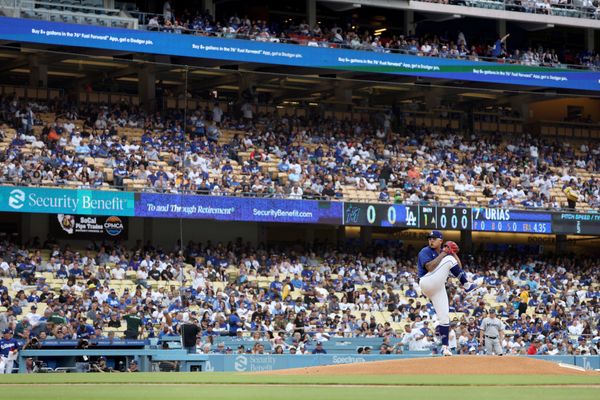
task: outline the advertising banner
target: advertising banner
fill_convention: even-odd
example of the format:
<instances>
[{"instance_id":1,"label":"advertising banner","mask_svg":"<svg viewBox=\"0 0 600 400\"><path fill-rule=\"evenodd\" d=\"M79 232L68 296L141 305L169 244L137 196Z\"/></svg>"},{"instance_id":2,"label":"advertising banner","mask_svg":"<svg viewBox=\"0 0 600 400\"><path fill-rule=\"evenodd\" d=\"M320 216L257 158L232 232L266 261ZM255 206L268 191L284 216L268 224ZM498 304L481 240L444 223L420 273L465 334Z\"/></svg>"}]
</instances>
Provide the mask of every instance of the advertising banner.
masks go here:
<instances>
[{"instance_id":1,"label":"advertising banner","mask_svg":"<svg viewBox=\"0 0 600 400\"><path fill-rule=\"evenodd\" d=\"M0 190L0 211L31 213L70 214L85 215L134 216L134 193L127 192L92 190L81 190L28 187L2 186Z\"/></svg>"},{"instance_id":2,"label":"advertising banner","mask_svg":"<svg viewBox=\"0 0 600 400\"><path fill-rule=\"evenodd\" d=\"M209 355L206 364L205 372L253 372L268 371L295 368L302 368L327 365L352 364L379 361L419 357L416 355L409 356L399 355L361 355L355 354L331 355L327 354L298 356L296 355L257 355L251 354L229 355L220 355ZM428 352L420 356L431 356Z\"/></svg>"},{"instance_id":3,"label":"advertising banner","mask_svg":"<svg viewBox=\"0 0 600 400\"><path fill-rule=\"evenodd\" d=\"M124 230L118 234L127 236L126 219L118 218L130 216L141 217L199 219L225 221L296 223L407 228L539 234L563 234L600 235L600 213L558 212L493 208L478 208L369 203L261 198L145 193L135 193L131 192L7 186L0 186L0 212L40 213L57 214L65 223L54 221L57 229L73 226L79 226L78 234L99 234L104 228L104 234L111 235L106 226L117 231L122 223ZM114 217L114 221L98 217ZM79 215L91 218L74 218Z\"/></svg>"},{"instance_id":4,"label":"advertising banner","mask_svg":"<svg viewBox=\"0 0 600 400\"><path fill-rule=\"evenodd\" d=\"M243 221L266 222L297 223L342 224L343 203L339 202L261 198L246 198L188 195L141 193L136 204L135 216L144 217L183 218L221 220L225 221Z\"/></svg>"},{"instance_id":5,"label":"advertising banner","mask_svg":"<svg viewBox=\"0 0 600 400\"><path fill-rule=\"evenodd\" d=\"M126 240L128 236L128 221L127 217L110 216L94 216L80 215L59 214L55 215L50 215L49 232L54 238L81 240L92 240L113 239Z\"/></svg>"},{"instance_id":6,"label":"advertising banner","mask_svg":"<svg viewBox=\"0 0 600 400\"><path fill-rule=\"evenodd\" d=\"M0 17L0 40L95 48L113 50L204 58L256 63L286 65L400 75L506 84L600 91L600 71L567 69L520 65L514 64L415 56L402 54L303 46L297 45L188 35L71 24L37 20Z\"/></svg>"}]
</instances>

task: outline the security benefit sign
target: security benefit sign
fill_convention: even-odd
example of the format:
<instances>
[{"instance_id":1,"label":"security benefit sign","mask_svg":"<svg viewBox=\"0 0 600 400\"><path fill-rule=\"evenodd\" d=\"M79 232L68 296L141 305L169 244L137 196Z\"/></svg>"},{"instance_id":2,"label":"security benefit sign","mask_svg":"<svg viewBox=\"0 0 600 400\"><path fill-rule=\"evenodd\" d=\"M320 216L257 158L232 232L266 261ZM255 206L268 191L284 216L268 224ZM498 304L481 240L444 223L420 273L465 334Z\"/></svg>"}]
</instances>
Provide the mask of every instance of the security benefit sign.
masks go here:
<instances>
[{"instance_id":1,"label":"security benefit sign","mask_svg":"<svg viewBox=\"0 0 600 400\"><path fill-rule=\"evenodd\" d=\"M50 220L49 229L51 234L55 237L59 238L80 240L117 239L127 240L128 232L127 228L128 222L127 217L109 216L89 216L66 214L49 215Z\"/></svg>"},{"instance_id":2,"label":"security benefit sign","mask_svg":"<svg viewBox=\"0 0 600 400\"><path fill-rule=\"evenodd\" d=\"M28 187L0 186L0 211L28 213L43 213L56 214L60 213L77 215L133 216L135 211L134 202L135 198L133 192L124 192L82 189L75 190L69 189Z\"/></svg>"}]
</instances>

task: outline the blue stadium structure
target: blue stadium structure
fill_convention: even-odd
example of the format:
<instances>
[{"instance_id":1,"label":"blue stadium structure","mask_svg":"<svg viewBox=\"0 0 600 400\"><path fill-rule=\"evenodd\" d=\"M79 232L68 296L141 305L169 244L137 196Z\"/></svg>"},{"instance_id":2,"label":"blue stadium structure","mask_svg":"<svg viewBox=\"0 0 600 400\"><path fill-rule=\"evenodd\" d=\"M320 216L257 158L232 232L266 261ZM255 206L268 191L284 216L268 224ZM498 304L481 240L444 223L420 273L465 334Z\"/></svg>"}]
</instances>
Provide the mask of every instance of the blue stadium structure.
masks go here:
<instances>
[{"instance_id":1,"label":"blue stadium structure","mask_svg":"<svg viewBox=\"0 0 600 400\"><path fill-rule=\"evenodd\" d=\"M257 371L449 354L486 354L486 339L495 340L505 354L528 356L599 370L600 266L600 105L599 7L596 1L437 0L433 1L336 0L295 2L255 1L150 2L0 0L0 332L0 373L117 371L136 361L142 371ZM453 277L447 283L450 322L447 348L441 353L438 315L419 287L418 250L442 237L460 244L461 279L478 286L468 293Z\"/></svg>"}]
</instances>

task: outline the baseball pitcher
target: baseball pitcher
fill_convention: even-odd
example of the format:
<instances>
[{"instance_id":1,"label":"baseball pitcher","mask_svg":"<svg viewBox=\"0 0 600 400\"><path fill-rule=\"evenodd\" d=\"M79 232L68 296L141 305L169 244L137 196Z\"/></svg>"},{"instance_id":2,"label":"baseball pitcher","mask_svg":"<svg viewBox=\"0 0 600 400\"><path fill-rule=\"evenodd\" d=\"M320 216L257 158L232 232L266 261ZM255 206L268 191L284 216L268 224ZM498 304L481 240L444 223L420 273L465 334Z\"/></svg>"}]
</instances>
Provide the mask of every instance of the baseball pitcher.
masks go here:
<instances>
[{"instance_id":1,"label":"baseball pitcher","mask_svg":"<svg viewBox=\"0 0 600 400\"><path fill-rule=\"evenodd\" d=\"M440 231L434 230L428 235L428 246L424 247L419 253L418 258L418 263L419 285L423 294L427 296L433 304L439 323L437 330L442 342L442 355L451 357L452 353L448 348L449 332L449 304L448 297L445 286L449 273L459 279L467 292L475 289L477 285L468 281L465 273L462 269L460 260L457 255L459 249L457 244L451 241L447 241L442 248L443 236Z\"/></svg>"}]
</instances>

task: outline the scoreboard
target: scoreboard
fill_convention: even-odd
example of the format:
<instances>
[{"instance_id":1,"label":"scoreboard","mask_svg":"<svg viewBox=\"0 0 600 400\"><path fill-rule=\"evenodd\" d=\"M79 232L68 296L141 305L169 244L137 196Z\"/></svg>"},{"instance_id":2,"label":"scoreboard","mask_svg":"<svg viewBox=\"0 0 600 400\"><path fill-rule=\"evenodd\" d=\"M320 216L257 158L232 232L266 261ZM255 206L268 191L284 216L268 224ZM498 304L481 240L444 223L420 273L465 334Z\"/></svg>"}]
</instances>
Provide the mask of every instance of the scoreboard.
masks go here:
<instances>
[{"instance_id":1,"label":"scoreboard","mask_svg":"<svg viewBox=\"0 0 600 400\"><path fill-rule=\"evenodd\" d=\"M374 226L383 227L398 227L419 228L418 217L419 207L411 205L389 204L344 203L344 225Z\"/></svg>"},{"instance_id":2,"label":"scoreboard","mask_svg":"<svg viewBox=\"0 0 600 400\"><path fill-rule=\"evenodd\" d=\"M552 214L547 212L533 212L514 210L491 208L472 208L473 226L473 231L480 231L501 232L522 233L529 233L548 234L552 233Z\"/></svg>"},{"instance_id":3,"label":"scoreboard","mask_svg":"<svg viewBox=\"0 0 600 400\"><path fill-rule=\"evenodd\" d=\"M372 226L383 227L398 227L432 229L471 230L472 226L471 209L463 207L421 206L412 205L388 204L344 203L344 225Z\"/></svg>"},{"instance_id":4,"label":"scoreboard","mask_svg":"<svg viewBox=\"0 0 600 400\"><path fill-rule=\"evenodd\" d=\"M458 207L424 206L420 207L419 215L420 227L426 229L472 230L472 217L470 208Z\"/></svg>"},{"instance_id":5,"label":"scoreboard","mask_svg":"<svg viewBox=\"0 0 600 400\"><path fill-rule=\"evenodd\" d=\"M554 233L561 234L570 234L593 235L600 235L600 213L592 214L584 214L569 212L562 212L558 213L554 213L552 223Z\"/></svg>"},{"instance_id":6,"label":"scoreboard","mask_svg":"<svg viewBox=\"0 0 600 400\"><path fill-rule=\"evenodd\" d=\"M413 205L385 204L345 203L344 216L344 225L374 226L381 227L398 227L432 229L467 230L472 230L471 210L468 208L458 207L418 206Z\"/></svg>"},{"instance_id":7,"label":"scoreboard","mask_svg":"<svg viewBox=\"0 0 600 400\"><path fill-rule=\"evenodd\" d=\"M474 208L420 205L350 203L344 203L343 225L366 226L448 230L541 234L565 234L600 235L600 213L593 213L557 212L478 207Z\"/></svg>"}]
</instances>

